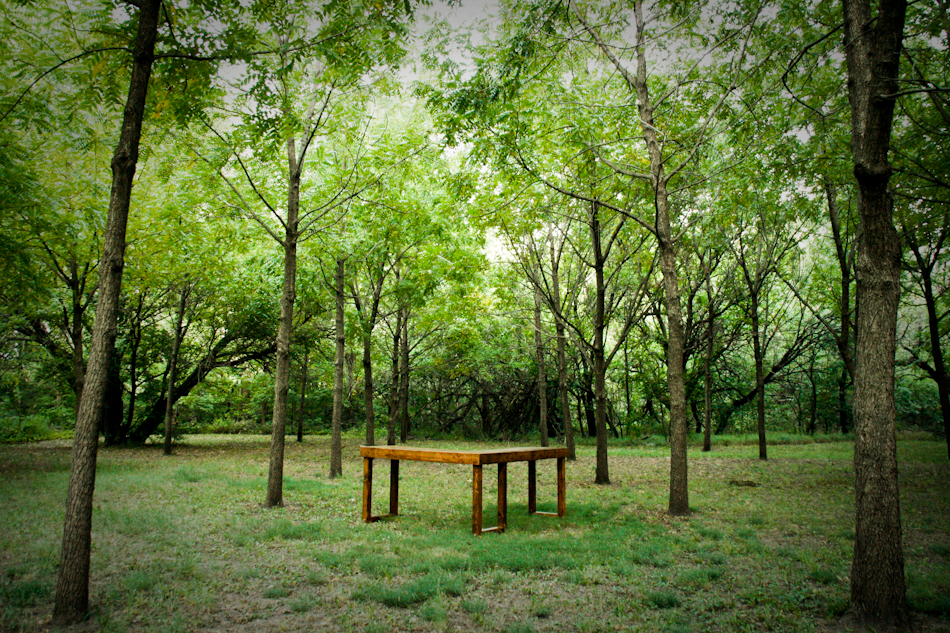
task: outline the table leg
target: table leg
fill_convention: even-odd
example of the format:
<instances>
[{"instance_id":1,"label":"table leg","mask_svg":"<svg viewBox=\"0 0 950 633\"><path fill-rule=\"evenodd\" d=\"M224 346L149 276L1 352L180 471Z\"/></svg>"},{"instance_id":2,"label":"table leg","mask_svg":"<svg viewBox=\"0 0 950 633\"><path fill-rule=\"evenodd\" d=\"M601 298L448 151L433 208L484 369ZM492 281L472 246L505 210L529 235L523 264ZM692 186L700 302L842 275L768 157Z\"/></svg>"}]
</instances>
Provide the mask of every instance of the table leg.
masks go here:
<instances>
[{"instance_id":1,"label":"table leg","mask_svg":"<svg viewBox=\"0 0 950 633\"><path fill-rule=\"evenodd\" d=\"M536 513L536 461L532 460L528 460L528 511L530 515Z\"/></svg>"},{"instance_id":2,"label":"table leg","mask_svg":"<svg viewBox=\"0 0 950 633\"><path fill-rule=\"evenodd\" d=\"M565 516L566 512L566 460L563 456L562 457L557 458L557 512L559 517Z\"/></svg>"},{"instance_id":3,"label":"table leg","mask_svg":"<svg viewBox=\"0 0 950 633\"><path fill-rule=\"evenodd\" d=\"M498 531L503 531L506 529L507 517L507 463L498 463L498 491L497 514L497 519Z\"/></svg>"},{"instance_id":4,"label":"table leg","mask_svg":"<svg viewBox=\"0 0 950 633\"><path fill-rule=\"evenodd\" d=\"M373 458L364 457L363 464L363 483L362 506L362 517L365 522L371 522L372 518L371 511Z\"/></svg>"},{"instance_id":5,"label":"table leg","mask_svg":"<svg viewBox=\"0 0 950 633\"><path fill-rule=\"evenodd\" d=\"M482 531L482 465L473 465L473 504L472 527L474 535L481 535Z\"/></svg>"},{"instance_id":6,"label":"table leg","mask_svg":"<svg viewBox=\"0 0 950 633\"><path fill-rule=\"evenodd\" d=\"M389 509L390 515L394 516L398 515L399 474L399 460L390 460L390 500Z\"/></svg>"}]
</instances>

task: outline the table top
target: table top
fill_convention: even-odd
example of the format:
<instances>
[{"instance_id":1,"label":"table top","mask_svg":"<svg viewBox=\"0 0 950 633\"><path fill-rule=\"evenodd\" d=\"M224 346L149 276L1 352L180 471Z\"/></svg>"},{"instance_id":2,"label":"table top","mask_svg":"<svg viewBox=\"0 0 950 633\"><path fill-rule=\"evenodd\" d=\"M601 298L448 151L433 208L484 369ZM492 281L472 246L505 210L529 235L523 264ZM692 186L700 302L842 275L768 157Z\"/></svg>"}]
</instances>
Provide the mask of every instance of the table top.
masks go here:
<instances>
[{"instance_id":1,"label":"table top","mask_svg":"<svg viewBox=\"0 0 950 633\"><path fill-rule=\"evenodd\" d=\"M477 465L567 457L569 451L564 447L515 447L479 450L456 450L383 445L385 446L360 446L360 452L363 457L397 460L420 461Z\"/></svg>"}]
</instances>

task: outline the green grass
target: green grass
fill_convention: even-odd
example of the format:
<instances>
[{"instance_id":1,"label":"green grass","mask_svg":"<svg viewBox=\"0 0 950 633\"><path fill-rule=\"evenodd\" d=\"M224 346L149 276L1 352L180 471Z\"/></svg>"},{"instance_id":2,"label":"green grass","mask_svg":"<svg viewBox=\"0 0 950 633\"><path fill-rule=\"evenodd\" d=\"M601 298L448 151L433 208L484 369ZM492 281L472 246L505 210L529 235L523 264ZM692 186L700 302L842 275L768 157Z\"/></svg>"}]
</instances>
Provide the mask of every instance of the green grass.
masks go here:
<instances>
[{"instance_id":1,"label":"green grass","mask_svg":"<svg viewBox=\"0 0 950 633\"><path fill-rule=\"evenodd\" d=\"M328 480L328 438L308 438L302 445L287 443L283 508L263 509L270 439L259 436L193 436L169 458L159 448L101 450L93 525L91 616L102 631L174 631L232 629L362 631L422 630L523 631L810 631L826 627L848 608L849 566L854 544L852 442L785 438L769 448L770 462L759 462L756 445L741 438L715 442L711 454L690 447L690 518L671 518L664 513L668 490L669 453L662 441L616 442L610 448L610 486L593 485L594 447L581 443L578 462L568 463L568 515L562 519L526 515L526 464L509 465L509 526L506 533L471 536L471 468L408 461L401 466L401 516L369 525L360 522L361 470L356 437L345 438L344 477ZM0 447L0 630L43 629L51 613L69 462L69 448L26 444ZM950 618L950 497L945 443L912 437L898 442L909 603L937 620ZM552 463L539 463L539 505L550 508L555 490ZM375 491L375 511L385 512L389 469L379 468ZM487 524L493 517L494 468L488 467L485 480ZM474 449L485 444L453 440L420 444Z\"/></svg>"}]
</instances>

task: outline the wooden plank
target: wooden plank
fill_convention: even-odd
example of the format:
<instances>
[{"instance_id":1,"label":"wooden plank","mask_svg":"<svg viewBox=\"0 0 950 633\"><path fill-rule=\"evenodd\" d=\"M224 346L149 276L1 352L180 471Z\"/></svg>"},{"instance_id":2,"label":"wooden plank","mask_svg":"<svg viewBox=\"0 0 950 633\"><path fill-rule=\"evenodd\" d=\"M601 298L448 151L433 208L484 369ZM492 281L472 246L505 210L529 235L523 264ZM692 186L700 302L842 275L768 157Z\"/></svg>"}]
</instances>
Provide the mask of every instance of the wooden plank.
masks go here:
<instances>
[{"instance_id":1,"label":"wooden plank","mask_svg":"<svg viewBox=\"0 0 950 633\"><path fill-rule=\"evenodd\" d=\"M558 447L520 447L516 448L498 449L482 451L478 451L480 458L480 463L484 464L499 463L505 463L521 461L530 461L538 459L551 459L567 456L567 449Z\"/></svg>"},{"instance_id":2,"label":"wooden plank","mask_svg":"<svg viewBox=\"0 0 950 633\"><path fill-rule=\"evenodd\" d=\"M536 511L536 461L532 460L528 462L528 513L533 515Z\"/></svg>"},{"instance_id":3,"label":"wooden plank","mask_svg":"<svg viewBox=\"0 0 950 633\"><path fill-rule=\"evenodd\" d=\"M389 514L396 517L398 514L399 477L399 460L391 460L390 465L390 507Z\"/></svg>"},{"instance_id":4,"label":"wooden plank","mask_svg":"<svg viewBox=\"0 0 950 633\"><path fill-rule=\"evenodd\" d=\"M498 463L498 490L497 513L497 523L499 531L504 531L507 524L507 463Z\"/></svg>"},{"instance_id":5,"label":"wooden plank","mask_svg":"<svg viewBox=\"0 0 950 633\"><path fill-rule=\"evenodd\" d=\"M371 522L372 518L371 510L372 490L372 481L373 459L368 457L364 457L363 462L363 482L362 505L362 515L364 522Z\"/></svg>"},{"instance_id":6,"label":"wooden plank","mask_svg":"<svg viewBox=\"0 0 950 633\"><path fill-rule=\"evenodd\" d=\"M474 536L482 534L482 466L477 464L473 466L473 515L472 523Z\"/></svg>"},{"instance_id":7,"label":"wooden plank","mask_svg":"<svg viewBox=\"0 0 950 633\"><path fill-rule=\"evenodd\" d=\"M436 449L400 446L360 446L361 456L375 458L462 464L480 464L501 463L567 457L567 449L559 447L518 447L472 451Z\"/></svg>"},{"instance_id":8,"label":"wooden plank","mask_svg":"<svg viewBox=\"0 0 950 633\"><path fill-rule=\"evenodd\" d=\"M402 460L465 464L479 464L479 456L477 452L467 451L458 451L423 448L384 446L360 446L360 453L365 457Z\"/></svg>"}]
</instances>

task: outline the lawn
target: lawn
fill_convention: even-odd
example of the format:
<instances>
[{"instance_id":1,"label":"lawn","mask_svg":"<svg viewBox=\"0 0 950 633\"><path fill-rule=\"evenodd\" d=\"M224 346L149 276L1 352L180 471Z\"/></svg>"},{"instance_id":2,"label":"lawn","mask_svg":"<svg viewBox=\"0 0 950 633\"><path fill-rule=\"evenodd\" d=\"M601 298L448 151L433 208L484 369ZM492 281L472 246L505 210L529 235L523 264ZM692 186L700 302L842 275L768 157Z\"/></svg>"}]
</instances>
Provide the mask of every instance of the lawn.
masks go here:
<instances>
[{"instance_id":1,"label":"lawn","mask_svg":"<svg viewBox=\"0 0 950 633\"><path fill-rule=\"evenodd\" d=\"M312 437L286 446L284 508L264 510L269 438L253 436L189 436L173 457L162 457L160 447L101 450L95 499L91 598L94 610L83 630L122 631L645 631L828 631L849 602L849 563L854 543L852 443L770 445L768 462L759 462L755 446L730 444L705 454L690 448L691 518L665 516L670 459L664 447L615 446L610 449L610 486L594 486L594 448L581 446L578 462L568 463L568 514L564 519L526 516L526 464L509 464L509 527L507 533L471 536L471 467L405 461L401 467L400 518L367 525L360 522L361 467L356 436L345 438L344 477L328 480L329 439ZM51 614L70 454L63 442L0 446L0 630L44 631ZM945 443L907 437L898 444L909 601L926 615L925 631L950 630L950 472ZM555 509L554 462L539 462L539 510ZM377 468L374 511L385 512L388 468ZM486 467L486 526L493 518L494 467ZM475 448L499 444L414 441L423 446Z\"/></svg>"}]
</instances>

